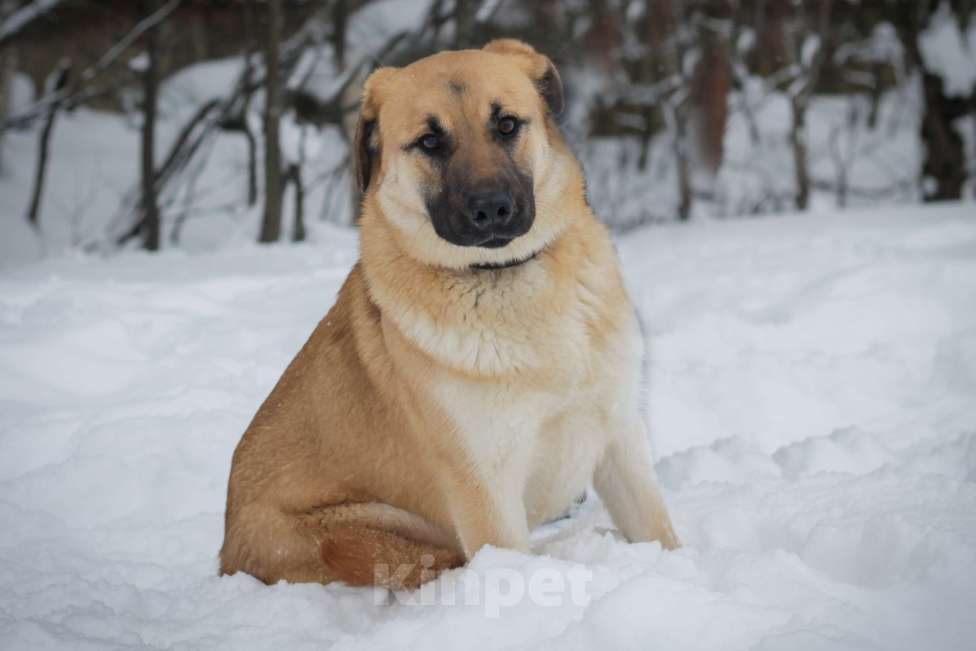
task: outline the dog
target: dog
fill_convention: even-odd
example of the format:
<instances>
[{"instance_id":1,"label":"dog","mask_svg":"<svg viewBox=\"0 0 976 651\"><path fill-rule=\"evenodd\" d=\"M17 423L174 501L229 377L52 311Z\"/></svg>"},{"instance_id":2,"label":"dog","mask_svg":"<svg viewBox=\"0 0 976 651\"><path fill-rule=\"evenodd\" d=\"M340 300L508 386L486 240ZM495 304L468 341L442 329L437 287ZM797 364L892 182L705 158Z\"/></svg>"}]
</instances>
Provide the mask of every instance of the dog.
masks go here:
<instances>
[{"instance_id":1,"label":"dog","mask_svg":"<svg viewBox=\"0 0 976 651\"><path fill-rule=\"evenodd\" d=\"M410 588L448 568L460 566L486 545L529 551L531 528L565 513L592 482L618 528L629 541L658 541L669 550L679 545L656 481L639 401L643 341L610 238L587 205L582 169L563 141L556 120L564 105L561 78L550 60L522 42L503 38L476 50L442 52L397 69L379 68L365 82L354 146L356 173L363 197L360 221L360 256L328 312L260 408L234 452L230 473L220 573L246 572L265 582L328 582Z\"/></svg>"}]
</instances>

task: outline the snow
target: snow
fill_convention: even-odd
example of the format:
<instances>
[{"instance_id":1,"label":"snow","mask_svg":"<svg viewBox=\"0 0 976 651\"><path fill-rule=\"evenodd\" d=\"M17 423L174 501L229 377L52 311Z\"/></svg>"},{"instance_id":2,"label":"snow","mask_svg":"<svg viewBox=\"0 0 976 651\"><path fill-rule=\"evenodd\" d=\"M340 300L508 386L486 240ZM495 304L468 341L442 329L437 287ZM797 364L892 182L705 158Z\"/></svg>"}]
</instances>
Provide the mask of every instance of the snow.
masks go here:
<instances>
[{"instance_id":1,"label":"snow","mask_svg":"<svg viewBox=\"0 0 976 651\"><path fill-rule=\"evenodd\" d=\"M59 115L51 137L51 154L40 215L41 234L32 231L25 218L33 181L40 122L28 129L7 132L4 137L4 160L19 162L5 166L0 176L0 269L16 266L48 256L101 246L129 226L128 215L118 218L123 198L139 184L139 177L140 113L126 116L83 108ZM169 247L175 222L185 207L191 214L183 227L179 246L192 252L255 240L262 206L246 207L247 141L239 134L222 133L197 156L188 173L166 190L162 199L163 240ZM290 161L298 157L301 145L305 162L305 210L312 238L319 218L326 215L334 222L348 223L350 177L340 166L348 147L337 128L308 129L308 138L300 144L301 134L289 113L284 119L284 147ZM161 86L157 135L157 164L161 164L177 134L202 104L228 94L243 69L243 59L234 58L197 64L170 77ZM15 77L15 102L21 106L30 99L29 83L22 74ZM259 111L264 98L258 93L249 116L253 133L261 134ZM289 193L284 204L285 232L290 232L294 204ZM262 170L259 145L258 170Z\"/></svg>"},{"instance_id":2,"label":"snow","mask_svg":"<svg viewBox=\"0 0 976 651\"><path fill-rule=\"evenodd\" d=\"M976 84L976 66L974 62L976 43L976 25L971 23L965 32L957 22L948 3L943 1L932 17L929 25L919 38L919 48L927 69L942 77L945 85L945 91L948 96L968 97Z\"/></svg>"},{"instance_id":3,"label":"snow","mask_svg":"<svg viewBox=\"0 0 976 651\"><path fill-rule=\"evenodd\" d=\"M136 72L145 72L149 66L149 56L145 53L140 53L130 59L127 63L129 69Z\"/></svg>"},{"instance_id":4,"label":"snow","mask_svg":"<svg viewBox=\"0 0 976 651\"><path fill-rule=\"evenodd\" d=\"M501 4L501 0L484 0L479 7L475 15L475 20L479 22L487 22L499 8Z\"/></svg>"},{"instance_id":5,"label":"snow","mask_svg":"<svg viewBox=\"0 0 976 651\"><path fill-rule=\"evenodd\" d=\"M647 406L659 476L684 548L673 552L620 540L594 495L566 519L536 531L536 555L485 548L466 569L447 573L422 591L381 600L373 591L340 585L263 585L248 576L216 577L230 452L257 406L332 301L356 254L355 232L320 224L311 245L261 247L237 241L210 252L124 253L111 257L64 254L0 274L0 648L352 649L437 648L648 649L960 649L976 647L971 611L976 594L976 214L972 204L691 224L644 229L618 239L626 278L644 323L649 352Z\"/></svg>"},{"instance_id":6,"label":"snow","mask_svg":"<svg viewBox=\"0 0 976 651\"><path fill-rule=\"evenodd\" d=\"M801 50L801 55L800 59L804 68L808 69L812 67L813 63L821 48L821 37L817 34L811 34L804 39Z\"/></svg>"},{"instance_id":7,"label":"snow","mask_svg":"<svg viewBox=\"0 0 976 651\"><path fill-rule=\"evenodd\" d=\"M918 133L919 99L915 85L908 84L882 94L875 128L867 127L870 106L864 96L813 96L810 100L806 139L809 150L808 164L815 187L810 200L812 205L866 207L886 203L917 203L920 199L918 178L921 155ZM708 188L707 199L697 193L692 212L693 219L783 212L793 208L796 188L793 154L789 144L792 126L789 98L784 92L772 92L757 78L746 78L742 91L730 94L730 113L724 139L724 160L715 178L695 181L695 187ZM567 121L571 141L587 172L589 197L599 213L614 227L628 227L638 224L674 221L680 200L672 139L664 135L650 140L645 170L638 167L642 147L635 140L591 137L573 130L586 117L573 116ZM584 79L577 75L573 79L575 92L600 92L600 78ZM837 188L842 176L850 191L841 201ZM753 139L747 112L741 106L750 106L757 137Z\"/></svg>"}]
</instances>

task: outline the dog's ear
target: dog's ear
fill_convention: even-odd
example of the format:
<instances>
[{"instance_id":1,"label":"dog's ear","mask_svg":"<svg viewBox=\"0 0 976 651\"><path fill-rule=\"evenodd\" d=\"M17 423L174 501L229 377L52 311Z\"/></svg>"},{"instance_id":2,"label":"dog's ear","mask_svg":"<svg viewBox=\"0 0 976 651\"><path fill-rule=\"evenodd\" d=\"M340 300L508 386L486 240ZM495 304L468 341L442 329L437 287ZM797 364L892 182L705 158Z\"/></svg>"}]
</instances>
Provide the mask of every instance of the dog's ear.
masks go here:
<instances>
[{"instance_id":1,"label":"dog's ear","mask_svg":"<svg viewBox=\"0 0 976 651\"><path fill-rule=\"evenodd\" d=\"M527 73L534 81L550 112L555 117L560 115L564 107L564 98L562 81L556 68L550 59L544 55L539 53L531 46L521 41L514 39L495 39L483 47L485 51L517 57L523 62L523 66Z\"/></svg>"},{"instance_id":2,"label":"dog's ear","mask_svg":"<svg viewBox=\"0 0 976 651\"><path fill-rule=\"evenodd\" d=\"M383 88L395 72L394 68L379 68L368 77L364 84L359 118L354 138L353 151L358 186L361 192L365 193L371 181L374 171L380 163L380 146L378 126L379 108L383 99Z\"/></svg>"}]
</instances>

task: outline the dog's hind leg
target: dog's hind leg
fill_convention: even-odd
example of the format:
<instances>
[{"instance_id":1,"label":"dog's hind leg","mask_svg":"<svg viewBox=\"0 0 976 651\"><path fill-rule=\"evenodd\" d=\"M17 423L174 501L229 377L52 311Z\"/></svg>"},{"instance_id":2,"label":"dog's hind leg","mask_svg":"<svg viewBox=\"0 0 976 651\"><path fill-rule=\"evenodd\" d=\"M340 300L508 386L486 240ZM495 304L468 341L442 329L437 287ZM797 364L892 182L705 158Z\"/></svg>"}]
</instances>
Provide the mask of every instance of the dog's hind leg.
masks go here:
<instances>
[{"instance_id":1,"label":"dog's hind leg","mask_svg":"<svg viewBox=\"0 0 976 651\"><path fill-rule=\"evenodd\" d=\"M346 504L322 509L321 519L324 529L320 544L321 560L333 578L354 586L375 585L394 589L413 588L434 577L440 572L463 564L464 556L457 548L457 542L455 538L418 515L381 503Z\"/></svg>"},{"instance_id":2,"label":"dog's hind leg","mask_svg":"<svg viewBox=\"0 0 976 651\"><path fill-rule=\"evenodd\" d=\"M462 565L463 558L451 536L419 516L382 503L355 503L315 508L308 513L291 514L265 506L243 508L228 521L225 543L221 551L221 575L243 571L267 583L283 580L290 582L321 582L342 581L352 585L379 585L395 589L415 587L443 570Z\"/></svg>"},{"instance_id":3,"label":"dog's hind leg","mask_svg":"<svg viewBox=\"0 0 976 651\"><path fill-rule=\"evenodd\" d=\"M339 526L326 531L320 545L321 559L333 579L355 586L375 585L395 590L414 588L435 577L441 572L462 565L465 559L460 552L409 539L389 531L356 526Z\"/></svg>"},{"instance_id":4,"label":"dog's hind leg","mask_svg":"<svg viewBox=\"0 0 976 651\"><path fill-rule=\"evenodd\" d=\"M331 579L319 558L314 528L308 525L305 518L262 504L251 504L227 512L224 543L220 551L220 575L245 572L269 584L282 580L290 582L329 582Z\"/></svg>"}]
</instances>

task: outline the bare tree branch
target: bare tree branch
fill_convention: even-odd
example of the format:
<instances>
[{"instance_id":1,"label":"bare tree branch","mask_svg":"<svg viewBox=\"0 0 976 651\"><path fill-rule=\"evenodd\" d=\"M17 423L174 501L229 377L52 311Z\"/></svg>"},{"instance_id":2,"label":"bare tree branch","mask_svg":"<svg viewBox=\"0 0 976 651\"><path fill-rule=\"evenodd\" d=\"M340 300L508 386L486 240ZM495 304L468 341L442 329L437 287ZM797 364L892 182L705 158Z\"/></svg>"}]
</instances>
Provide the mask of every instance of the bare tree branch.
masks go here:
<instances>
[{"instance_id":1,"label":"bare tree branch","mask_svg":"<svg viewBox=\"0 0 976 651\"><path fill-rule=\"evenodd\" d=\"M12 14L4 19L0 25L0 48L9 40L15 36L37 18L55 8L63 2L63 0L37 0L17 10Z\"/></svg>"},{"instance_id":2,"label":"bare tree branch","mask_svg":"<svg viewBox=\"0 0 976 651\"><path fill-rule=\"evenodd\" d=\"M45 115L50 107L55 104L60 104L69 110L77 105L85 90L93 81L114 65L125 52L130 47L145 33L155 27L177 9L184 0L171 0L135 25L131 30L110 48L93 64L83 70L74 83L62 89L51 92L38 100L26 113L8 118L0 124L0 131L15 127L24 127L39 117Z\"/></svg>"}]
</instances>

